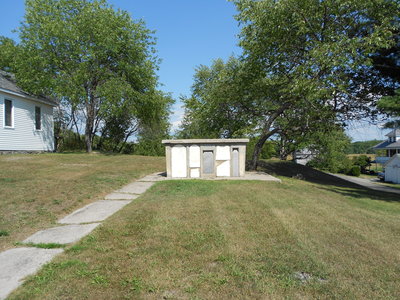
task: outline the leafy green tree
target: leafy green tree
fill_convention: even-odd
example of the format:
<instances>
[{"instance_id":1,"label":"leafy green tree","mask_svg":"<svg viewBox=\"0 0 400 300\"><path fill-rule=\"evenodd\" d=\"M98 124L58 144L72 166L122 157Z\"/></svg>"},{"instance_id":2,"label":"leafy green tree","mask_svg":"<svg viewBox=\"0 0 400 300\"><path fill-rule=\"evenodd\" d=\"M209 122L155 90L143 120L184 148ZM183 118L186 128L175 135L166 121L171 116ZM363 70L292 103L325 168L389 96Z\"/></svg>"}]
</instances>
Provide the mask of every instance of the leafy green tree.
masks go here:
<instances>
[{"instance_id":1,"label":"leafy green tree","mask_svg":"<svg viewBox=\"0 0 400 300\"><path fill-rule=\"evenodd\" d=\"M244 91L244 86L242 86L243 65L241 61L232 56L226 63L221 59L216 59L210 67L202 65L197 68L194 77L194 82L192 86L192 96L187 98L182 98L185 108L185 114L178 136L182 138L224 138L241 136L246 134L249 128L253 127L253 121L248 114L252 114L251 107L247 107Z\"/></svg>"},{"instance_id":2,"label":"leafy green tree","mask_svg":"<svg viewBox=\"0 0 400 300\"><path fill-rule=\"evenodd\" d=\"M11 72L13 71L14 61L14 59L18 50L18 46L16 45L15 41L9 38L2 36L0 36L0 70Z\"/></svg>"},{"instance_id":3,"label":"leafy green tree","mask_svg":"<svg viewBox=\"0 0 400 300\"><path fill-rule=\"evenodd\" d=\"M353 157L352 161L353 165L361 167L360 168L361 173L365 174L367 170L367 168L371 166L371 158L366 155L361 155L359 156Z\"/></svg>"},{"instance_id":4,"label":"leafy green tree","mask_svg":"<svg viewBox=\"0 0 400 300\"><path fill-rule=\"evenodd\" d=\"M374 85L371 89L371 93L376 92L376 87L384 91L382 99L378 100L378 108L383 112L395 118L400 118L400 40L400 30L396 30L393 39L393 43L392 47L380 49L375 53L371 55L372 60L372 64L365 78L377 78L374 83ZM398 120L387 122L386 127L391 128L400 126L400 121ZM368 81L365 79L364 85L368 87Z\"/></svg>"},{"instance_id":5,"label":"leafy green tree","mask_svg":"<svg viewBox=\"0 0 400 300\"><path fill-rule=\"evenodd\" d=\"M380 0L375 3L366 0L358 1L334 0L326 1L266 0L260 1L234 0L239 12L237 18L242 27L240 42L245 54L240 58L231 58L225 63L221 60L216 60L210 67L200 66L196 71L191 97L184 99L186 110L180 134L183 137L234 137L243 135L259 137L253 152L251 168L255 169L264 144L271 137L279 135L286 145L283 152L301 145L307 145L310 133L325 131L341 120L356 118L371 114L376 97L367 94L360 98L361 84L356 85L353 77L357 70L362 69L371 64L370 54L375 53L377 49L387 48L393 45L392 37L398 25L397 20L399 6L397 2Z\"/></svg>"},{"instance_id":6,"label":"leafy green tree","mask_svg":"<svg viewBox=\"0 0 400 300\"><path fill-rule=\"evenodd\" d=\"M144 155L163 155L161 140L168 137L169 127L169 117L170 107L173 102L172 96L156 90L154 93L149 93L145 103L140 102L136 102L134 113L128 111L128 108L121 106L114 108L114 112L109 114L105 119L105 124L103 128L99 148L105 148L104 150L116 152L123 152L129 138L137 136L139 144L135 145L134 153Z\"/></svg>"},{"instance_id":7,"label":"leafy green tree","mask_svg":"<svg viewBox=\"0 0 400 300\"><path fill-rule=\"evenodd\" d=\"M378 103L378 107L384 112L391 116L395 117L396 118L400 118L400 89L399 89L395 91L395 95L383 97ZM387 128L391 128L400 126L400 120L397 120L386 123L385 125Z\"/></svg>"},{"instance_id":8,"label":"leafy green tree","mask_svg":"<svg viewBox=\"0 0 400 300\"><path fill-rule=\"evenodd\" d=\"M315 158L307 164L307 165L324 170L335 173L340 172L344 172L351 167L351 161L347 157L345 153L346 148L350 145L350 138L347 136L342 128L334 128L328 131L315 132L312 136L313 136L313 142L309 144L309 149L318 154Z\"/></svg>"},{"instance_id":9,"label":"leafy green tree","mask_svg":"<svg viewBox=\"0 0 400 300\"><path fill-rule=\"evenodd\" d=\"M105 122L109 124L115 122L125 129L131 125L130 120L136 118L138 104L147 105L148 93L154 92L157 82L155 71L157 59L154 55L152 32L145 27L143 21L133 21L127 11L117 10L102 0L87 1L73 0L27 0L25 17L20 28L20 52L16 59L16 73L19 84L28 91L38 95L48 95L66 100L74 111L80 113L84 118L86 151L91 152L94 138Z\"/></svg>"},{"instance_id":10,"label":"leafy green tree","mask_svg":"<svg viewBox=\"0 0 400 300\"><path fill-rule=\"evenodd\" d=\"M279 135L285 143L284 151L286 156L294 150L295 145L303 142L308 132L330 126L335 122L335 114L319 103L314 103L297 98L292 99L281 94L283 87L277 88L271 79L255 76L247 62L232 57L225 63L221 59L215 60L210 67L202 66L196 69L191 97L182 99L185 104L185 116L178 136L184 138L236 137L249 136L255 139L251 160L256 156L257 160L262 151L266 139L274 135ZM269 126L268 134L263 133L265 126Z\"/></svg>"},{"instance_id":11,"label":"leafy green tree","mask_svg":"<svg viewBox=\"0 0 400 300\"><path fill-rule=\"evenodd\" d=\"M272 102L270 113L264 116L264 121L257 126L261 129L259 144L255 149L252 166L256 167L259 151L266 140L277 131L275 125L278 118L287 112L296 113L296 109L311 108L319 114L328 109L333 112L341 119L345 119L362 116L361 112L371 113L370 109L376 100L374 96L359 97L352 82L353 73L371 63L370 55L379 49L392 47L393 43L392 37L398 26L399 5L397 1L380 0L376 1L328 0L323 1L307 0L303 1L291 0L276 1L272 0L255 1L249 0L233 0L239 12L237 19L242 27L240 41L250 73L259 78L260 86L252 95L253 100L261 103ZM359 84L358 89L363 87Z\"/></svg>"},{"instance_id":12,"label":"leafy green tree","mask_svg":"<svg viewBox=\"0 0 400 300\"><path fill-rule=\"evenodd\" d=\"M135 154L154 156L165 156L165 147L161 143L161 139L167 139L170 137L169 132L170 129L169 116L170 109L173 102L171 95L160 92L154 95L154 107L146 107L151 110L152 115L152 119L145 118L140 127L138 134L138 142L135 148Z\"/></svg>"}]
</instances>

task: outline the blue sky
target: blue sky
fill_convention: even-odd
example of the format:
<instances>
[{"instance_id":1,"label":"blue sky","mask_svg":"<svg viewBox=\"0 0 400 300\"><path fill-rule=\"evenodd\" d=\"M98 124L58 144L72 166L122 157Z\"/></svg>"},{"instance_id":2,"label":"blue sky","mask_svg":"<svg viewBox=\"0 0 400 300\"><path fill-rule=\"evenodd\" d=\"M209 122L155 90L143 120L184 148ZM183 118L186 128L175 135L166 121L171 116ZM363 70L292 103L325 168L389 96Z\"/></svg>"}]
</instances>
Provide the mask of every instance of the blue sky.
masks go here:
<instances>
[{"instance_id":1,"label":"blue sky","mask_svg":"<svg viewBox=\"0 0 400 300\"><path fill-rule=\"evenodd\" d=\"M225 0L107 0L114 6L130 12L133 19L144 19L148 28L156 31L155 35L157 42L156 48L159 56L162 60L158 74L162 85L161 89L172 94L176 100L171 118L171 122L174 128L178 125L183 113L182 105L179 101L180 95L189 95L195 68L202 64L208 65L216 58L227 58L232 55L241 53L241 49L237 45L238 24L233 17L236 13L234 5ZM11 31L17 28L22 20L24 13L24 0L0 0L0 9L3 13L0 19L0 35L18 39L17 34ZM348 134L355 140L384 139L384 132L378 128L361 122L356 122L349 125Z\"/></svg>"}]
</instances>

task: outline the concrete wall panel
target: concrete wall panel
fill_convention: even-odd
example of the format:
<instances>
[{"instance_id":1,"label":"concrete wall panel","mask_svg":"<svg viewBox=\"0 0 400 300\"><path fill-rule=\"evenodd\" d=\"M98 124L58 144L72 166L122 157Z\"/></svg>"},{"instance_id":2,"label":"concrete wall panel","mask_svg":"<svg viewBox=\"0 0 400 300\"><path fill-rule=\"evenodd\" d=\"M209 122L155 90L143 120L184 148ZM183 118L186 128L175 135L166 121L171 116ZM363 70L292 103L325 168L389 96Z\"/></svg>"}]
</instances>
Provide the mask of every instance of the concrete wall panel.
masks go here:
<instances>
[{"instance_id":1,"label":"concrete wall panel","mask_svg":"<svg viewBox=\"0 0 400 300\"><path fill-rule=\"evenodd\" d=\"M229 177L230 175L230 160L228 160L221 162L217 167L217 173L216 171L218 177Z\"/></svg>"},{"instance_id":2,"label":"concrete wall panel","mask_svg":"<svg viewBox=\"0 0 400 300\"><path fill-rule=\"evenodd\" d=\"M190 171L190 177L193 178L199 178L200 176L200 169L198 168L192 168Z\"/></svg>"},{"instance_id":3,"label":"concrete wall panel","mask_svg":"<svg viewBox=\"0 0 400 300\"><path fill-rule=\"evenodd\" d=\"M171 169L172 177L176 178L180 178L187 177L187 164L186 147L178 145L171 147L171 165L172 165Z\"/></svg>"},{"instance_id":4,"label":"concrete wall panel","mask_svg":"<svg viewBox=\"0 0 400 300\"><path fill-rule=\"evenodd\" d=\"M200 147L196 145L192 145L189 149L189 167L192 168L200 168Z\"/></svg>"},{"instance_id":5,"label":"concrete wall panel","mask_svg":"<svg viewBox=\"0 0 400 300\"><path fill-rule=\"evenodd\" d=\"M230 146L217 146L216 149L216 160L230 160Z\"/></svg>"}]
</instances>

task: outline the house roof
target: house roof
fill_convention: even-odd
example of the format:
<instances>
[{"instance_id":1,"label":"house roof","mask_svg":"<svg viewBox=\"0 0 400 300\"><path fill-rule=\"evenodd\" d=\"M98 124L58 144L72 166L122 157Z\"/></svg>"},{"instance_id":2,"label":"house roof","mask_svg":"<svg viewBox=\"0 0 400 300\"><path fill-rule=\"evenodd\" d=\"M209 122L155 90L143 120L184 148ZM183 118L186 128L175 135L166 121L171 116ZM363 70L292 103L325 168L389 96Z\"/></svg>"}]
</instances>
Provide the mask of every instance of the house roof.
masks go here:
<instances>
[{"instance_id":1,"label":"house roof","mask_svg":"<svg viewBox=\"0 0 400 300\"><path fill-rule=\"evenodd\" d=\"M0 91L1 91L19 96L30 99L31 100L43 103L54 106L57 106L57 102L48 98L42 97L38 97L28 93L21 89L16 83L15 76L11 73L10 73L0 70Z\"/></svg>"},{"instance_id":2,"label":"house roof","mask_svg":"<svg viewBox=\"0 0 400 300\"><path fill-rule=\"evenodd\" d=\"M400 136L400 129L395 129L393 130L384 136L393 137Z\"/></svg>"},{"instance_id":3,"label":"house roof","mask_svg":"<svg viewBox=\"0 0 400 300\"><path fill-rule=\"evenodd\" d=\"M373 149L400 149L400 140L399 140L395 142L390 142L386 140L380 143L373 147Z\"/></svg>"}]
</instances>

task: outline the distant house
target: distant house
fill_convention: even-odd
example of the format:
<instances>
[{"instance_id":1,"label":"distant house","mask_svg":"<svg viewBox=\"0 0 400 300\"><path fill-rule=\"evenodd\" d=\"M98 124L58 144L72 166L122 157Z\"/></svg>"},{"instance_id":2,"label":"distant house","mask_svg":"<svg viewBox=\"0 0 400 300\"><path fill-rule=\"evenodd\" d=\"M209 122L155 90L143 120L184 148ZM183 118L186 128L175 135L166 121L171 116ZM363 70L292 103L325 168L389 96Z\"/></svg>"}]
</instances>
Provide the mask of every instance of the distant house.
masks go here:
<instances>
[{"instance_id":1,"label":"distant house","mask_svg":"<svg viewBox=\"0 0 400 300\"><path fill-rule=\"evenodd\" d=\"M13 75L4 71L0 71L0 151L54 151L54 145L53 107L57 105L54 101L44 98L33 96L25 92L17 86Z\"/></svg>"},{"instance_id":2,"label":"distant house","mask_svg":"<svg viewBox=\"0 0 400 300\"><path fill-rule=\"evenodd\" d=\"M373 148L377 150L386 150L386 157L376 157L376 162L379 163L384 164L385 174L385 181L396 183L400 183L400 129L394 129L386 135L388 137L387 140L380 143Z\"/></svg>"},{"instance_id":3,"label":"distant house","mask_svg":"<svg viewBox=\"0 0 400 300\"><path fill-rule=\"evenodd\" d=\"M385 171L385 181L390 182L396 183L400 184L400 154L396 154L384 165Z\"/></svg>"},{"instance_id":4,"label":"distant house","mask_svg":"<svg viewBox=\"0 0 400 300\"><path fill-rule=\"evenodd\" d=\"M386 156L382 157L376 157L376 162L379 163L384 164L390 160L394 155L400 153L400 129L395 129L385 135L387 136L387 140L382 142L377 145L373 147L373 149L378 150L385 150L386 152Z\"/></svg>"},{"instance_id":5,"label":"distant house","mask_svg":"<svg viewBox=\"0 0 400 300\"><path fill-rule=\"evenodd\" d=\"M314 159L317 155L318 154L314 151L307 149L309 148L305 148L301 150L297 150L293 152L293 161L298 164L305 165L310 161Z\"/></svg>"}]
</instances>

